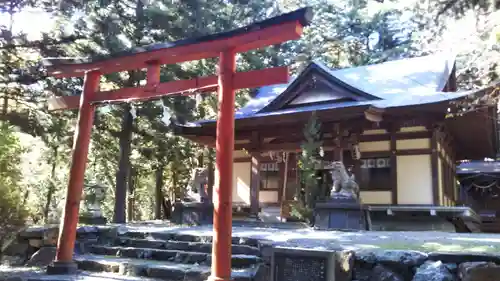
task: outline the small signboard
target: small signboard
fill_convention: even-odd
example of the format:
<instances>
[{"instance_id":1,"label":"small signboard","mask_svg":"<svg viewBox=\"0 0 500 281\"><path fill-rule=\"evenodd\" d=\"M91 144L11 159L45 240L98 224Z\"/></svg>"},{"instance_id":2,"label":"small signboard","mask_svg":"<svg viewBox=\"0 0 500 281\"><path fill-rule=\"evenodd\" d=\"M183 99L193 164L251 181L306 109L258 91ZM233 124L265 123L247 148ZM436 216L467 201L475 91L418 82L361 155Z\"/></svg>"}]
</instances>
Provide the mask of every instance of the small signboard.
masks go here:
<instances>
[{"instance_id":1,"label":"small signboard","mask_svg":"<svg viewBox=\"0 0 500 281\"><path fill-rule=\"evenodd\" d=\"M271 259L271 281L338 281L343 279L336 279L336 275L346 275L340 268L337 268L338 261L337 252L333 251L295 248L290 248L278 247L273 249L273 253Z\"/></svg>"}]
</instances>

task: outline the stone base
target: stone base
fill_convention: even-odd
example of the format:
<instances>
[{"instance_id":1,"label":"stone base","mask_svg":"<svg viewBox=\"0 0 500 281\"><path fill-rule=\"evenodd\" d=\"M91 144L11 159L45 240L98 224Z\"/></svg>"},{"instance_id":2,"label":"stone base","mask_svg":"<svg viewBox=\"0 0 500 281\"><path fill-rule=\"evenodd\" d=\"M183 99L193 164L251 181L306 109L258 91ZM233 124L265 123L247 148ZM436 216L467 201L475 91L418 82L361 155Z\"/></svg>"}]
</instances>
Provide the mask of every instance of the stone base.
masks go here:
<instances>
[{"instance_id":1,"label":"stone base","mask_svg":"<svg viewBox=\"0 0 500 281\"><path fill-rule=\"evenodd\" d=\"M434 231L457 232L480 232L481 219L474 211L467 207L449 207L426 205L375 205L365 207L370 218L370 230L381 231Z\"/></svg>"},{"instance_id":2,"label":"stone base","mask_svg":"<svg viewBox=\"0 0 500 281\"><path fill-rule=\"evenodd\" d=\"M95 225L104 225L107 223L107 219L104 217L96 217L80 216L79 219L79 223Z\"/></svg>"},{"instance_id":3,"label":"stone base","mask_svg":"<svg viewBox=\"0 0 500 281\"><path fill-rule=\"evenodd\" d=\"M47 267L46 273L49 275L69 275L76 274L78 270L77 264L73 261L69 262L64 262L56 261Z\"/></svg>"},{"instance_id":4,"label":"stone base","mask_svg":"<svg viewBox=\"0 0 500 281\"><path fill-rule=\"evenodd\" d=\"M213 204L206 202L176 202L173 207L171 222L177 224L200 225L213 224Z\"/></svg>"},{"instance_id":5,"label":"stone base","mask_svg":"<svg viewBox=\"0 0 500 281\"><path fill-rule=\"evenodd\" d=\"M333 198L327 202L320 202L316 203L315 212L315 217L314 226L319 229L353 230L367 230L368 226L366 222L366 212L363 205L358 201L353 198Z\"/></svg>"},{"instance_id":6,"label":"stone base","mask_svg":"<svg viewBox=\"0 0 500 281\"><path fill-rule=\"evenodd\" d=\"M212 276L208 276L210 277L206 280L209 281L233 281L233 280L229 278L229 279L217 277Z\"/></svg>"}]
</instances>

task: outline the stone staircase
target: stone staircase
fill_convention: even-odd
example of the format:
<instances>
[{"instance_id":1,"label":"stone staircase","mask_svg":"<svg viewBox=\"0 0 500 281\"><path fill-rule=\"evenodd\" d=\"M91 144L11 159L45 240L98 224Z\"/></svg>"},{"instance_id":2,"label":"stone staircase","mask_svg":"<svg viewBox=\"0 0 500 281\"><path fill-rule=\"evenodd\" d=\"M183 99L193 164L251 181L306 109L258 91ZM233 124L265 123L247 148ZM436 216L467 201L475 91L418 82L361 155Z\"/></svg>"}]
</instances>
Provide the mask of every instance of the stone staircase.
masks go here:
<instances>
[{"instance_id":1,"label":"stone staircase","mask_svg":"<svg viewBox=\"0 0 500 281\"><path fill-rule=\"evenodd\" d=\"M212 236L203 236L175 233L162 233L125 232L110 239L101 239L97 242L85 246L81 254L75 255L74 259L77 263L80 270L92 272L105 272L129 276L143 277L173 281L199 281L206 280L210 275L212 240ZM257 239L232 238L232 277L234 281L250 281L267 280L268 272L262 258Z\"/></svg>"}]
</instances>

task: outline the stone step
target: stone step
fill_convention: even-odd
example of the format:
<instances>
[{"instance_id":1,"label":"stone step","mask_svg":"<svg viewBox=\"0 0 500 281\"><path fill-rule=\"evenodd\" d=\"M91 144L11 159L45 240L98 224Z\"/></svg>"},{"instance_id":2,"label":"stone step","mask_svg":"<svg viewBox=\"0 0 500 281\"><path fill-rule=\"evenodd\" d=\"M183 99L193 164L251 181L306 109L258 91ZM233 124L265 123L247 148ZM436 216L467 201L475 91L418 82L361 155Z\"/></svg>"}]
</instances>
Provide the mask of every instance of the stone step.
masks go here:
<instances>
[{"instance_id":1,"label":"stone step","mask_svg":"<svg viewBox=\"0 0 500 281\"><path fill-rule=\"evenodd\" d=\"M144 259L149 260L164 261L187 264L197 264L211 266L211 254L202 252L191 252L176 250L142 248L111 246L101 246L96 245L88 247L91 254L129 258ZM248 255L232 255L232 268L249 268L262 262L262 259L256 256Z\"/></svg>"},{"instance_id":2,"label":"stone step","mask_svg":"<svg viewBox=\"0 0 500 281\"><path fill-rule=\"evenodd\" d=\"M22 280L31 281L76 281L74 280L83 281L159 281L163 279L158 279L143 277L139 277L120 275L107 272L93 272L79 271L75 274L51 275L46 274L45 270L41 270L40 268L32 268L18 267L2 268L0 265L0 281L12 281L17 280L24 281Z\"/></svg>"},{"instance_id":3,"label":"stone step","mask_svg":"<svg viewBox=\"0 0 500 281\"><path fill-rule=\"evenodd\" d=\"M212 245L211 242L198 242L176 241L155 240L149 239L125 238L119 238L114 242L114 246L134 247L139 248L161 249L172 250L185 251L205 253L211 253L212 249ZM246 245L241 245L237 244L232 246L232 253L238 255L247 255L260 256L260 251L258 248Z\"/></svg>"},{"instance_id":4,"label":"stone step","mask_svg":"<svg viewBox=\"0 0 500 281\"><path fill-rule=\"evenodd\" d=\"M157 240L171 241L188 242L196 242L211 243L213 238L211 235L196 234L192 234L179 232L155 232L133 231L128 231L119 235L120 238L150 239ZM259 244L258 239L243 237L232 237L232 244L237 245L244 245L254 247L258 247Z\"/></svg>"},{"instance_id":5,"label":"stone step","mask_svg":"<svg viewBox=\"0 0 500 281\"><path fill-rule=\"evenodd\" d=\"M139 259L121 258L98 255L81 255L74 258L80 270L95 272L109 272L122 275L160 279L170 281L205 281L209 277L211 269L207 266L196 264L182 264ZM233 269L232 274L232 280L237 281L256 281L257 276L265 276L266 272L264 266L254 266L256 267L237 270Z\"/></svg>"}]
</instances>

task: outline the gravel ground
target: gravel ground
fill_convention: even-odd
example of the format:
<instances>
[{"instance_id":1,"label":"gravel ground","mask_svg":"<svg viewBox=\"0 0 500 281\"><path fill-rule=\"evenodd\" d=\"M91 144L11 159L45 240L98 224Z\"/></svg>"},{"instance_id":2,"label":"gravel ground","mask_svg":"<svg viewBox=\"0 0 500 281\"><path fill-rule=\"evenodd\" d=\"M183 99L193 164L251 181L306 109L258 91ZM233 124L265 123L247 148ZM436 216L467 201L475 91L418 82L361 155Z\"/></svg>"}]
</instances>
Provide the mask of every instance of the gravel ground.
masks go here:
<instances>
[{"instance_id":1,"label":"gravel ground","mask_svg":"<svg viewBox=\"0 0 500 281\"><path fill-rule=\"evenodd\" d=\"M452 233L432 231L412 232L365 231L357 232L323 231L316 230L304 227L298 227L294 229L266 228L238 226L233 228L233 236L253 238L257 238L270 241L277 245L299 247L303 248L334 249L342 248L349 249L407 249L418 250L426 252L439 251L464 252L479 252L500 253L500 234L466 233ZM163 226L158 223L150 224L119 226L119 232L124 233L129 231L138 232L172 232L206 236L212 235L212 226L181 227Z\"/></svg>"}]
</instances>

